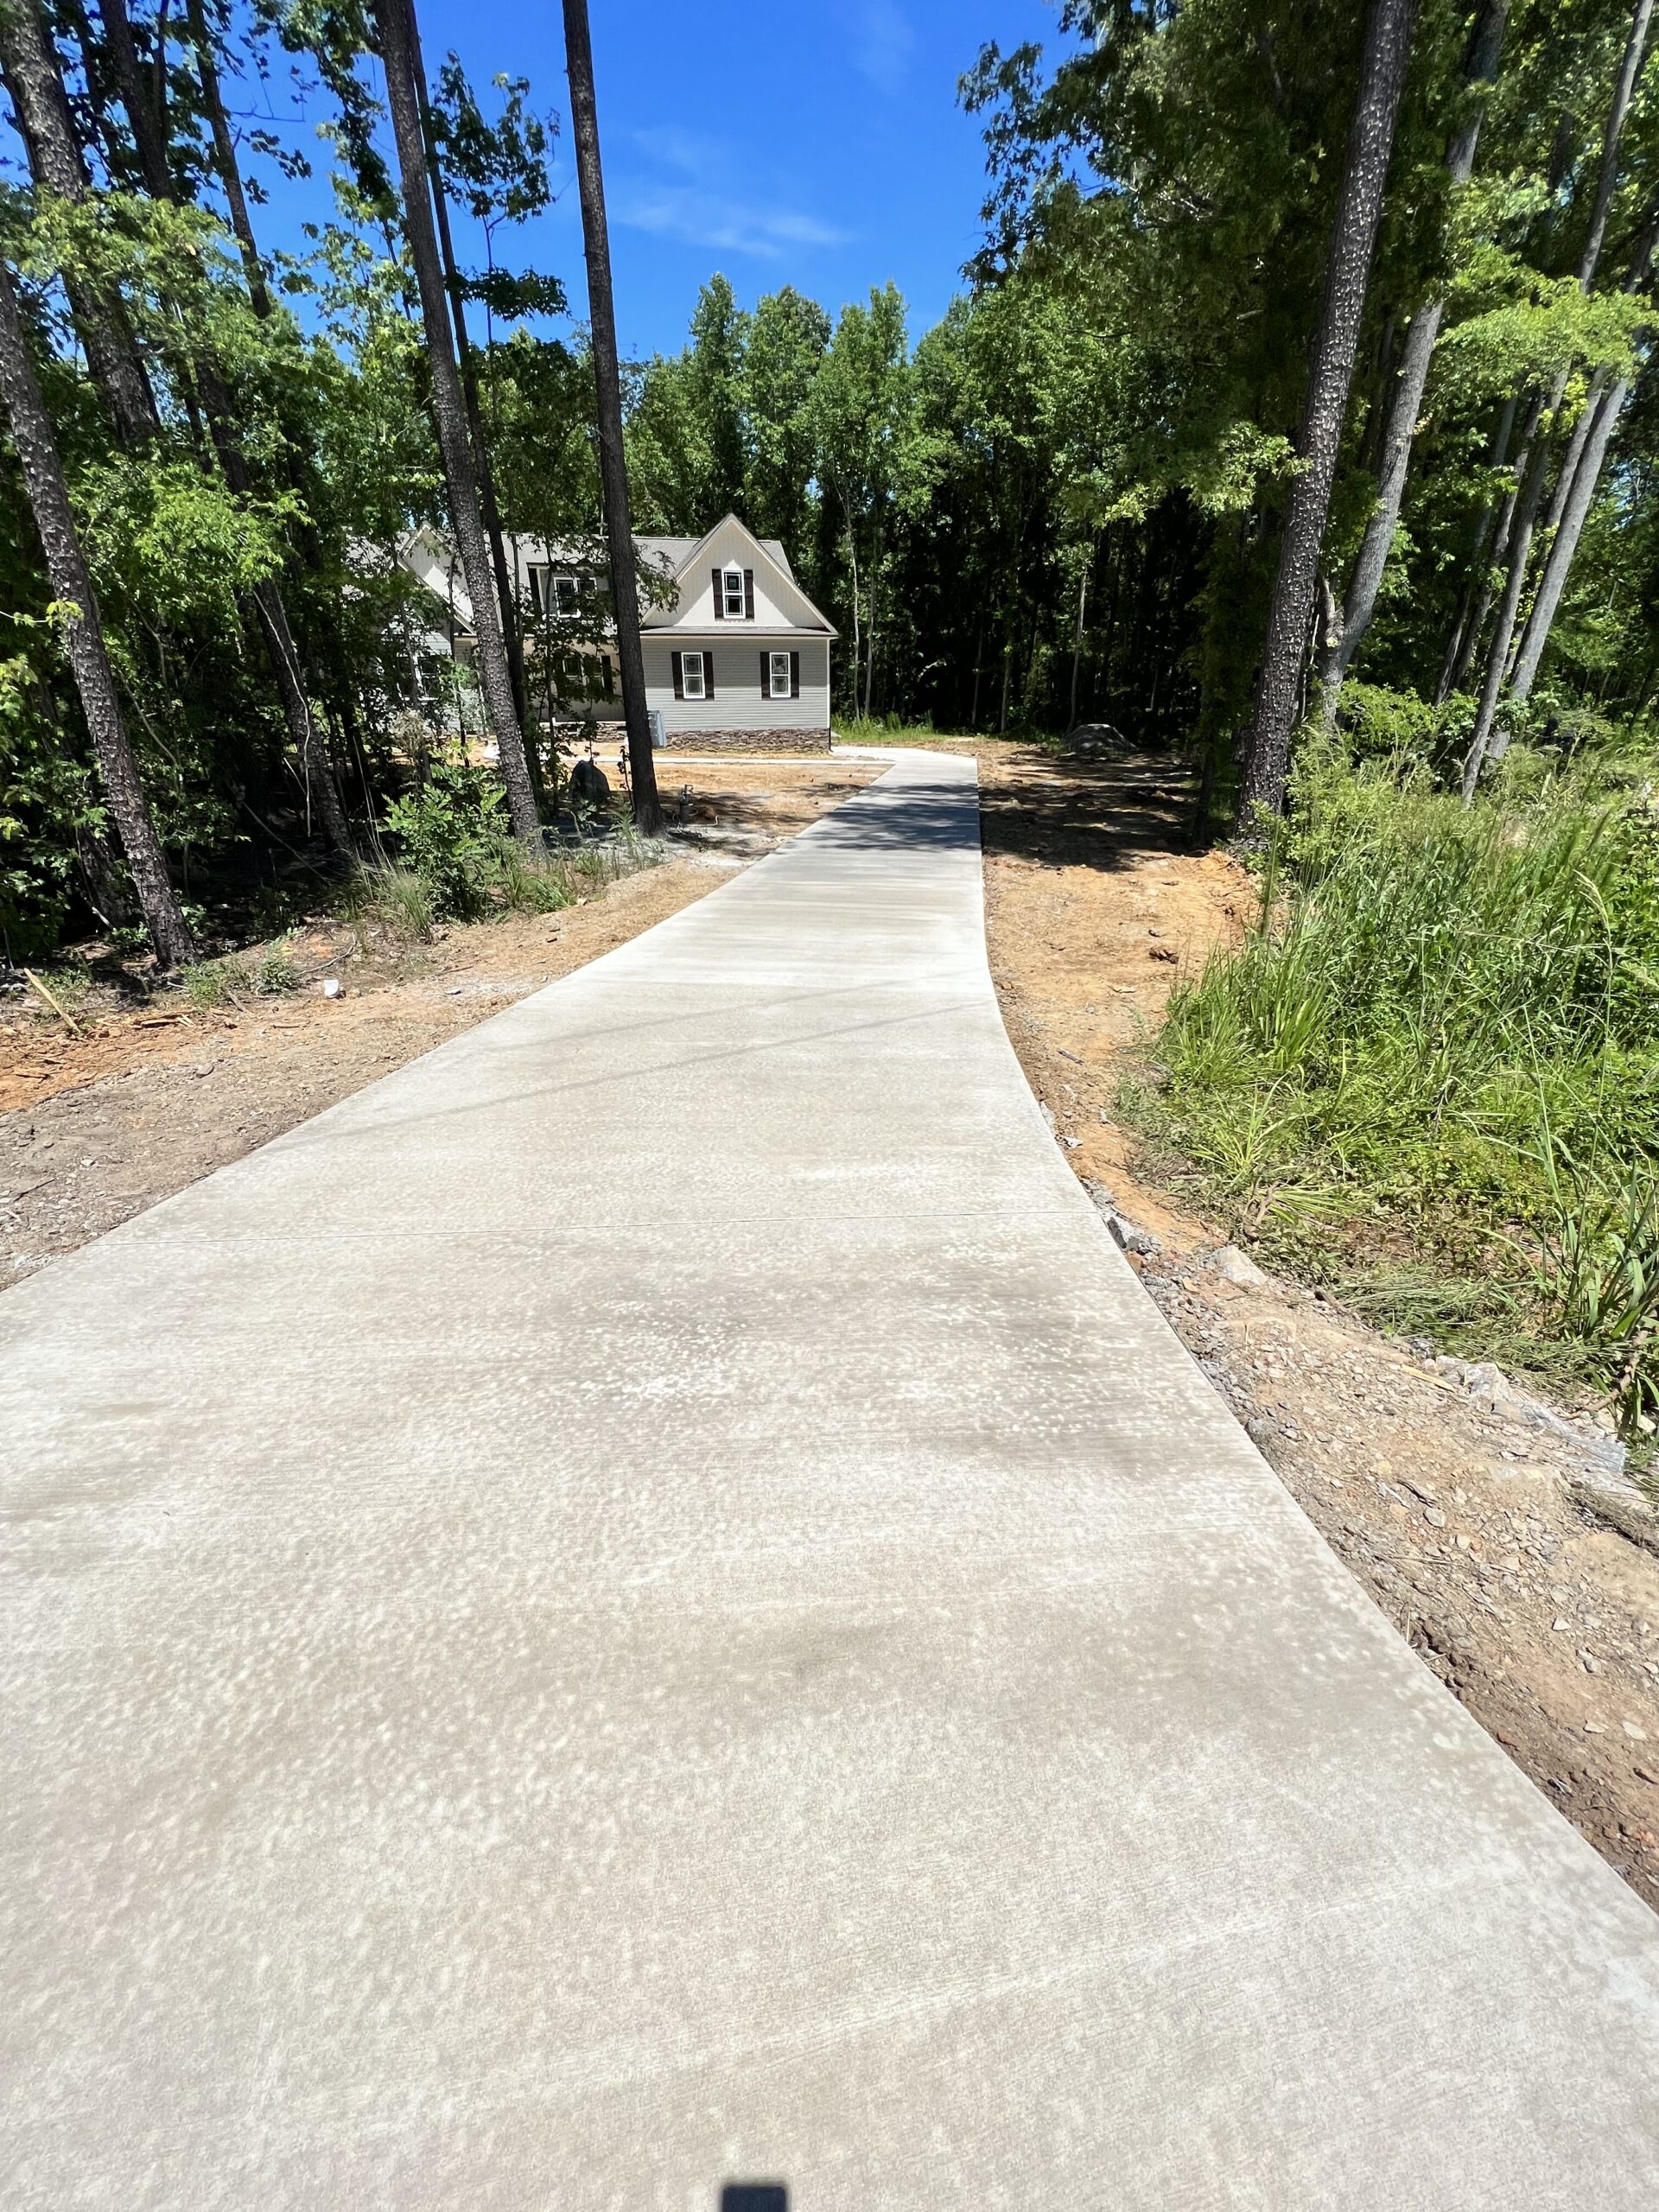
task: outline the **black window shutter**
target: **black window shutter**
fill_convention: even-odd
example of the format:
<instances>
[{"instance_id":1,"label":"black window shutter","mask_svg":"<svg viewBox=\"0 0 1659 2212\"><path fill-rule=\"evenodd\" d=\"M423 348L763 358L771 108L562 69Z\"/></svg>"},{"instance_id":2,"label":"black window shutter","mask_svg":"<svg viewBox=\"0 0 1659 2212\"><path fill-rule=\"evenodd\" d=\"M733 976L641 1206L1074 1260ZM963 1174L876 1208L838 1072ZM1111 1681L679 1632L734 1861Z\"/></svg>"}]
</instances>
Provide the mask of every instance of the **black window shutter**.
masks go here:
<instances>
[{"instance_id":1,"label":"black window shutter","mask_svg":"<svg viewBox=\"0 0 1659 2212\"><path fill-rule=\"evenodd\" d=\"M798 651L791 651L790 654L791 677L791 696L797 699L801 696L800 681L800 656Z\"/></svg>"},{"instance_id":2,"label":"black window shutter","mask_svg":"<svg viewBox=\"0 0 1659 2212\"><path fill-rule=\"evenodd\" d=\"M753 621L754 615L753 571L747 569L743 571L744 585L745 618Z\"/></svg>"},{"instance_id":3,"label":"black window shutter","mask_svg":"<svg viewBox=\"0 0 1659 2212\"><path fill-rule=\"evenodd\" d=\"M764 651L760 654L761 697L765 698L770 696L770 665L769 654Z\"/></svg>"},{"instance_id":4,"label":"black window shutter","mask_svg":"<svg viewBox=\"0 0 1659 2212\"><path fill-rule=\"evenodd\" d=\"M704 676L704 697L711 700L715 694L712 652L705 648L702 656Z\"/></svg>"},{"instance_id":5,"label":"black window shutter","mask_svg":"<svg viewBox=\"0 0 1659 2212\"><path fill-rule=\"evenodd\" d=\"M682 652L673 651L671 655L673 695L677 701L684 698L683 683L683 664Z\"/></svg>"},{"instance_id":6,"label":"black window shutter","mask_svg":"<svg viewBox=\"0 0 1659 2212\"><path fill-rule=\"evenodd\" d=\"M723 573L718 566L712 569L714 587L714 613L716 620L724 620L724 584Z\"/></svg>"}]
</instances>

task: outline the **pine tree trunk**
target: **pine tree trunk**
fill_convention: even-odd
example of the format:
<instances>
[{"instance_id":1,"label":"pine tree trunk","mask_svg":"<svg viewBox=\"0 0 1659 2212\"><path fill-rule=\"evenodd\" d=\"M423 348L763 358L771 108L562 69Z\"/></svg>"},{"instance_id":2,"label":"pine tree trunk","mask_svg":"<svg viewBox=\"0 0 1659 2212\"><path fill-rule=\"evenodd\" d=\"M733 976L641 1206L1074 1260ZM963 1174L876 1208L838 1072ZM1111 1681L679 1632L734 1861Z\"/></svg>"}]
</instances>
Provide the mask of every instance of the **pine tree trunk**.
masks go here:
<instances>
[{"instance_id":1,"label":"pine tree trunk","mask_svg":"<svg viewBox=\"0 0 1659 2212\"><path fill-rule=\"evenodd\" d=\"M386 79L404 200L406 232L419 294L433 404L455 537L473 616L480 682L499 754L513 832L526 841L539 838L540 825L497 613L492 571L480 513L478 493L437 247L413 70L410 0L374 0L373 14Z\"/></svg>"},{"instance_id":2,"label":"pine tree trunk","mask_svg":"<svg viewBox=\"0 0 1659 2212\"><path fill-rule=\"evenodd\" d=\"M583 228L596 391L601 475L612 585L613 606L636 823L646 834L655 834L661 823L646 702L624 440L612 281L587 0L563 0L566 56Z\"/></svg>"},{"instance_id":3,"label":"pine tree trunk","mask_svg":"<svg viewBox=\"0 0 1659 2212\"><path fill-rule=\"evenodd\" d=\"M529 695L515 596L490 461L478 385L466 323L463 297L434 130L417 19L411 6L410 19L412 60L445 285L450 302L461 388L478 478L481 518L489 544L509 674L539 808L542 798L539 763L531 732Z\"/></svg>"},{"instance_id":4,"label":"pine tree trunk","mask_svg":"<svg viewBox=\"0 0 1659 2212\"><path fill-rule=\"evenodd\" d=\"M1357 353L1360 325L1414 22L1415 0L1371 0L1344 180L1328 254L1299 454L1305 466L1293 480L1244 767L1238 820L1248 830L1259 810L1275 814L1282 809L1294 718L1310 632L1325 530Z\"/></svg>"},{"instance_id":5,"label":"pine tree trunk","mask_svg":"<svg viewBox=\"0 0 1659 2212\"><path fill-rule=\"evenodd\" d=\"M79 611L65 623L66 646L110 808L158 960L167 969L194 958L193 941L167 874L165 861L129 742L94 598L73 519L61 462L29 352L10 271L0 261L0 385L56 601Z\"/></svg>"},{"instance_id":6,"label":"pine tree trunk","mask_svg":"<svg viewBox=\"0 0 1659 2212\"><path fill-rule=\"evenodd\" d=\"M0 0L0 71L13 104L37 188L77 206L86 201L90 189L57 59L35 0ZM124 307L118 296L75 275L63 278L91 373L119 441L129 450L136 450L158 434L160 426L155 399Z\"/></svg>"}]
</instances>

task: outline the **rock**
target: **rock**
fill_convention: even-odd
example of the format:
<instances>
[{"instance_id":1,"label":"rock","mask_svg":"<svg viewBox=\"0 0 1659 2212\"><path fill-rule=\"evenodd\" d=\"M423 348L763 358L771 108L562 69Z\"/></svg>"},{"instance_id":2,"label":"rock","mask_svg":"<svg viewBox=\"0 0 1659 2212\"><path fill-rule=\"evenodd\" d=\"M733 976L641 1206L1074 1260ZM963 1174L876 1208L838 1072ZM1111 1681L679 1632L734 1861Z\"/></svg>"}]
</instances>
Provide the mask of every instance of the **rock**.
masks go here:
<instances>
[{"instance_id":1,"label":"rock","mask_svg":"<svg viewBox=\"0 0 1659 2212\"><path fill-rule=\"evenodd\" d=\"M610 784L595 760L584 757L575 762L570 773L569 788L572 803L578 809L599 810L608 804L611 794Z\"/></svg>"},{"instance_id":2,"label":"rock","mask_svg":"<svg viewBox=\"0 0 1659 2212\"><path fill-rule=\"evenodd\" d=\"M1621 1721L1622 1731L1627 1738L1634 1741L1647 1741L1647 1730L1640 1724L1627 1719Z\"/></svg>"},{"instance_id":3,"label":"rock","mask_svg":"<svg viewBox=\"0 0 1659 2212\"><path fill-rule=\"evenodd\" d=\"M1056 1116L1052 1109L1047 1103L1042 1103L1040 1109L1043 1116L1052 1132L1058 1132L1058 1123Z\"/></svg>"},{"instance_id":4,"label":"rock","mask_svg":"<svg viewBox=\"0 0 1659 2212\"><path fill-rule=\"evenodd\" d=\"M1236 1245L1228 1244L1217 1249L1209 1255L1209 1265L1224 1279L1242 1287L1255 1288L1265 1286L1269 1279Z\"/></svg>"},{"instance_id":5,"label":"rock","mask_svg":"<svg viewBox=\"0 0 1659 2212\"><path fill-rule=\"evenodd\" d=\"M1426 1522L1437 1529L1443 1529L1446 1524L1446 1517L1443 1510L1433 1505L1424 1506L1422 1516Z\"/></svg>"},{"instance_id":6,"label":"rock","mask_svg":"<svg viewBox=\"0 0 1659 2212\"><path fill-rule=\"evenodd\" d=\"M1066 1135L1061 1141L1067 1150L1074 1150L1079 1147L1080 1140L1075 1136Z\"/></svg>"},{"instance_id":7,"label":"rock","mask_svg":"<svg viewBox=\"0 0 1659 2212\"><path fill-rule=\"evenodd\" d=\"M1607 1732L1605 1725L1593 1720L1587 1720L1583 1724L1584 1732L1597 1735Z\"/></svg>"},{"instance_id":8,"label":"rock","mask_svg":"<svg viewBox=\"0 0 1659 2212\"><path fill-rule=\"evenodd\" d=\"M1142 1255L1155 1255L1162 1251L1161 1240L1150 1231L1140 1228L1116 1211L1106 1214L1106 1224L1114 1239L1125 1252Z\"/></svg>"},{"instance_id":9,"label":"rock","mask_svg":"<svg viewBox=\"0 0 1659 2212\"><path fill-rule=\"evenodd\" d=\"M1069 734L1068 749L1075 755L1086 758L1114 753L1126 754L1134 750L1128 741L1114 726L1102 724L1079 725Z\"/></svg>"}]
</instances>

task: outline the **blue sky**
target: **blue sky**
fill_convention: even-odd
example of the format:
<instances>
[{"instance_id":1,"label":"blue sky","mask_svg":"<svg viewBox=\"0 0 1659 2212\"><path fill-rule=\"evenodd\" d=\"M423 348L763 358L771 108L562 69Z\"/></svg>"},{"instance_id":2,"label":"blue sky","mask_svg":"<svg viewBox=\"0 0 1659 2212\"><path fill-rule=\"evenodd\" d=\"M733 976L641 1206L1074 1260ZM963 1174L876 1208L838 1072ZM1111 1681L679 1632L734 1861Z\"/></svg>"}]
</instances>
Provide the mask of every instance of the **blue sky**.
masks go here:
<instances>
[{"instance_id":1,"label":"blue sky","mask_svg":"<svg viewBox=\"0 0 1659 2212\"><path fill-rule=\"evenodd\" d=\"M834 309L891 278L910 301L914 335L942 313L977 241L984 159L979 126L957 104L956 82L988 38L1004 46L1056 36L1056 11L1040 0L590 0L620 334L625 355L678 347L702 283L717 269L729 276L743 305L789 281ZM537 107L567 111L560 8L499 0L417 0L429 70L453 48L480 92L496 71L529 76ZM562 276L578 314L585 312L580 224L565 134L559 143L560 203L503 248L503 258ZM296 245L299 216L320 212L321 185L299 191L272 176L271 203L256 218L270 245ZM307 121L283 133L327 165Z\"/></svg>"}]
</instances>

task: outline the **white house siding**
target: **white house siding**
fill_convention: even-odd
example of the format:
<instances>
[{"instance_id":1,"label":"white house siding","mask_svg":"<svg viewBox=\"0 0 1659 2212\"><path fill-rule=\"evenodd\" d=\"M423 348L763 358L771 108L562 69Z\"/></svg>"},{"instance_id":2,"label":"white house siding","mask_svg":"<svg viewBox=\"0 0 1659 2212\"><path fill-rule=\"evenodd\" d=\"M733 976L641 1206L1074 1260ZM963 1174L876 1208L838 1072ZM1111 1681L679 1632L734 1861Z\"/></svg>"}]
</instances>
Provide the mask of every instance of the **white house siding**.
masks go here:
<instances>
[{"instance_id":1,"label":"white house siding","mask_svg":"<svg viewBox=\"0 0 1659 2212\"><path fill-rule=\"evenodd\" d=\"M797 731L823 738L830 726L829 640L798 632L766 633L759 621L753 623L712 625L702 631L645 632L642 640L648 706L663 713L664 731L671 742L701 732L712 737L730 731ZM714 657L714 696L698 701L674 697L671 652L700 650ZM778 700L763 696L760 658L772 650L797 652L800 657L800 696Z\"/></svg>"},{"instance_id":2,"label":"white house siding","mask_svg":"<svg viewBox=\"0 0 1659 2212\"><path fill-rule=\"evenodd\" d=\"M764 557L757 559L754 541L729 521L713 531L690 569L679 578L677 604L672 608L646 609L643 619L647 632L658 626L700 632L707 628L723 630L728 625L715 616L714 569L729 567L753 572L754 617L729 624L734 632L819 626L807 601L789 581L775 573Z\"/></svg>"}]
</instances>

